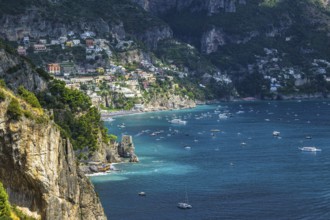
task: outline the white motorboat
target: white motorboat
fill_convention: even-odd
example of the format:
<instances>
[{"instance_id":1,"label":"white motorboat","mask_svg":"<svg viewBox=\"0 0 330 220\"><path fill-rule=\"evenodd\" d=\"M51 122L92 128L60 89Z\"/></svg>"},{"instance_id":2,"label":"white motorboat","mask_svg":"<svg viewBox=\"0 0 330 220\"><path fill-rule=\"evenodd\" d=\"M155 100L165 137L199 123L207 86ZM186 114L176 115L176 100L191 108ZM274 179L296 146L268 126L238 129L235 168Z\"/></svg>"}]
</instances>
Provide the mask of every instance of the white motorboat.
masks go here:
<instances>
[{"instance_id":1,"label":"white motorboat","mask_svg":"<svg viewBox=\"0 0 330 220\"><path fill-rule=\"evenodd\" d=\"M179 119L172 119L170 122L173 124L177 124L186 125L187 121L186 121Z\"/></svg>"},{"instance_id":2,"label":"white motorboat","mask_svg":"<svg viewBox=\"0 0 330 220\"><path fill-rule=\"evenodd\" d=\"M138 195L141 196L146 196L146 193L144 192L139 192Z\"/></svg>"},{"instance_id":3,"label":"white motorboat","mask_svg":"<svg viewBox=\"0 0 330 220\"><path fill-rule=\"evenodd\" d=\"M109 122L115 121L115 119L111 117L108 117L103 120Z\"/></svg>"},{"instance_id":4,"label":"white motorboat","mask_svg":"<svg viewBox=\"0 0 330 220\"><path fill-rule=\"evenodd\" d=\"M280 132L278 131L273 131L272 135L273 133L273 136L277 137L280 136Z\"/></svg>"},{"instance_id":5,"label":"white motorboat","mask_svg":"<svg viewBox=\"0 0 330 220\"><path fill-rule=\"evenodd\" d=\"M191 150L191 147L189 146L185 146L184 149L189 150Z\"/></svg>"},{"instance_id":6,"label":"white motorboat","mask_svg":"<svg viewBox=\"0 0 330 220\"><path fill-rule=\"evenodd\" d=\"M303 147L299 148L300 150L309 152L313 152L322 151L321 149L314 147Z\"/></svg>"}]
</instances>

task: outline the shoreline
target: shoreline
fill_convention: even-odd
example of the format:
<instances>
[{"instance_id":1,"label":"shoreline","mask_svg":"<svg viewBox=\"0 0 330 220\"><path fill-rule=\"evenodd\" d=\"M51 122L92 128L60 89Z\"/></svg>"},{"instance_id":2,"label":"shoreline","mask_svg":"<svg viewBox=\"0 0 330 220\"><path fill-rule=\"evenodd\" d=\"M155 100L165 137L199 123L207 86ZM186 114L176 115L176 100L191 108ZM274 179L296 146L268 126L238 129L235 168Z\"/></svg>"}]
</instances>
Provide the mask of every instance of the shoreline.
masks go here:
<instances>
[{"instance_id":1,"label":"shoreline","mask_svg":"<svg viewBox=\"0 0 330 220\"><path fill-rule=\"evenodd\" d=\"M173 111L180 110L189 109L193 109L201 105L214 105L223 103L234 102L248 102L265 101L269 102L270 101L305 101L323 99L329 99L325 97L314 97L308 96L310 97L302 96L295 96L288 98L288 97L281 99L260 99L252 97L248 97L244 98L228 100L217 100L199 101L195 101L196 106L192 107L190 106L179 108L173 108L165 109L161 108L157 109L137 110L124 110L114 111L112 112L104 110L100 112L101 114L101 119L104 121L108 121L105 119L110 118L112 118L125 116L141 114L155 112Z\"/></svg>"},{"instance_id":2,"label":"shoreline","mask_svg":"<svg viewBox=\"0 0 330 220\"><path fill-rule=\"evenodd\" d=\"M84 164L86 165L79 165L80 170L83 172L86 177L100 176L109 175L113 173L114 171L116 172L121 171L114 166L118 164L126 163L124 160L123 162L115 163L102 163L105 165L109 165L110 167L110 169L106 171L104 171L94 172L89 169L90 165ZM88 171L85 170L88 169Z\"/></svg>"},{"instance_id":3,"label":"shoreline","mask_svg":"<svg viewBox=\"0 0 330 220\"><path fill-rule=\"evenodd\" d=\"M204 105L202 104L197 104L193 107L185 107L181 108L163 109L150 109L141 111L135 110L122 110L118 111L110 112L101 111L101 119L107 121L104 119L118 117L124 116L141 114L155 112L173 111L177 110L192 109L196 107L198 106L196 105Z\"/></svg>"}]
</instances>

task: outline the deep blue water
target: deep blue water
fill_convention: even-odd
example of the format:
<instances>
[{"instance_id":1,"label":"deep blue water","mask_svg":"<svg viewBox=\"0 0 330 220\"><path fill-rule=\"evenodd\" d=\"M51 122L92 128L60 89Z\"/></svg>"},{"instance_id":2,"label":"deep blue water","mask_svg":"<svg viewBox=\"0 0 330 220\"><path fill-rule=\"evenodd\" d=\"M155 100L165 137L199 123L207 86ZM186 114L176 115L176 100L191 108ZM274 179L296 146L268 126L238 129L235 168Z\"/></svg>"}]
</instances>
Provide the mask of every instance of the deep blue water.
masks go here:
<instances>
[{"instance_id":1,"label":"deep blue water","mask_svg":"<svg viewBox=\"0 0 330 220\"><path fill-rule=\"evenodd\" d=\"M137 154L140 160L139 164L119 164L115 166L122 171L103 176L91 177L109 219L139 220L156 219L242 219L246 220L271 219L297 219L326 220L330 219L330 101L284 101L282 102L234 102L211 106L202 106L189 110L161 112L119 117L113 123L105 122L110 132L119 135L128 134L133 136ZM184 200L186 188L190 202L193 208L189 210L181 210L176 207L177 203ZM172 125L167 121L173 118L181 118L188 121L187 125ZM314 153L298 150L303 146L316 146L323 151ZM221 121L215 110L232 113L232 117ZM280 138L273 137L272 132L276 130L281 132ZM165 131L156 136L151 136L152 131ZM147 197L141 197L137 195L141 191L146 191ZM117 128L120 123L125 123L126 128ZM192 150L187 150L183 146L190 146ZM217 128L221 132L211 132ZM305 139L308 134L313 139Z\"/></svg>"}]
</instances>

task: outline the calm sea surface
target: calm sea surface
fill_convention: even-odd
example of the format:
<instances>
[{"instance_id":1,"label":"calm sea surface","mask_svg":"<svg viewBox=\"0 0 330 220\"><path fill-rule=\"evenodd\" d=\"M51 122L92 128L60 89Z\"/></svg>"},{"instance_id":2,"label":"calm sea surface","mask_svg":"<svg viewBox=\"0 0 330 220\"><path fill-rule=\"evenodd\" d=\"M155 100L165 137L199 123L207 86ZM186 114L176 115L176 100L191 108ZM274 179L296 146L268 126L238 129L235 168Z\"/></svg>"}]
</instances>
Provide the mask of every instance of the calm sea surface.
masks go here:
<instances>
[{"instance_id":1,"label":"calm sea surface","mask_svg":"<svg viewBox=\"0 0 330 220\"><path fill-rule=\"evenodd\" d=\"M330 101L284 101L282 102L235 102L209 106L200 106L195 109L144 114L119 117L113 122L105 122L110 131L120 138L122 134L132 135L140 163L136 164L117 164L116 166L120 171L108 175L91 177L109 219L119 220L194 219L222 219L249 220L270 219L279 220L283 219L330 220ZM177 203L185 200L185 191L187 191L189 202L194 208L188 210L177 209ZM303 152L298 147L315 146L323 150L319 152ZM173 117L188 121L186 125L174 125L169 122ZM219 113L231 113L232 117L225 119L219 119ZM280 137L273 137L273 131L280 131ZM146 197L137 196L140 191L146 192ZM125 128L117 127L124 122ZM157 132L156 136L151 134Z\"/></svg>"}]
</instances>

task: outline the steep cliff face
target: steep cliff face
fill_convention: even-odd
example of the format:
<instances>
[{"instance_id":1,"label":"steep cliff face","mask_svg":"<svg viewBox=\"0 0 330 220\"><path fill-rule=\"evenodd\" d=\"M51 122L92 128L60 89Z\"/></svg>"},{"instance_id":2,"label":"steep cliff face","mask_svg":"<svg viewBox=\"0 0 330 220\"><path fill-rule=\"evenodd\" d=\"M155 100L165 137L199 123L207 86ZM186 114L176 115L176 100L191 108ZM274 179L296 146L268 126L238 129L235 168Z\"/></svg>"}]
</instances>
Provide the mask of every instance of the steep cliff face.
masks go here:
<instances>
[{"instance_id":1,"label":"steep cliff face","mask_svg":"<svg viewBox=\"0 0 330 220\"><path fill-rule=\"evenodd\" d=\"M217 27L213 27L203 33L201 40L201 52L205 54L210 54L218 51L218 49L222 46L229 44L244 44L248 42L252 39L259 36L261 32L257 31L253 31L239 34L233 34L227 33L221 28ZM266 36L266 34L275 36L280 34L282 30L286 28L287 27L282 27L284 28L278 28L270 29L269 32L265 33Z\"/></svg>"},{"instance_id":2,"label":"steep cliff face","mask_svg":"<svg viewBox=\"0 0 330 220\"><path fill-rule=\"evenodd\" d=\"M17 88L19 85L23 85L26 88L31 91L39 91L44 90L47 86L46 82L42 78L39 74L32 70L31 65L18 57L11 54L0 48L0 77L5 79L8 85L13 89Z\"/></svg>"},{"instance_id":3,"label":"steep cliff face","mask_svg":"<svg viewBox=\"0 0 330 220\"><path fill-rule=\"evenodd\" d=\"M157 48L158 42L162 40L171 38L173 37L173 33L169 26L165 25L166 26L156 26L151 28L147 30L141 34L138 34L137 37L139 40L145 43L149 46L149 48L153 49Z\"/></svg>"},{"instance_id":4,"label":"steep cliff face","mask_svg":"<svg viewBox=\"0 0 330 220\"><path fill-rule=\"evenodd\" d=\"M104 38L109 39L111 35L118 40L122 40L129 36L133 36L139 40L143 41L149 48L153 48L157 46L157 41L172 37L172 33L167 24L145 12L139 7L127 0L120 1L102 0L96 2L72 0L72 1L63 0L64 1L52 1L40 3L32 2L21 7L15 11L0 11L0 20L2 27L0 30L0 37L5 38L11 41L16 41L21 39L25 36L29 36L36 39L43 38L57 39L61 36L67 36L68 33L82 34L86 30L94 32L98 38Z\"/></svg>"},{"instance_id":5,"label":"steep cliff face","mask_svg":"<svg viewBox=\"0 0 330 220\"><path fill-rule=\"evenodd\" d=\"M55 38L55 39L61 36L66 36L71 30L75 33L82 33L86 30L92 31L99 34L103 36L110 33L118 39L124 39L126 35L122 22L118 22L114 23L105 20L100 17L96 17L93 19L87 19L83 18L79 19L75 19L69 22L59 20L57 21L46 15L41 13L36 9L31 9L22 14L18 15L6 15L0 16L0 22L2 23L2 27L0 30L0 36L7 39L11 41L16 41L23 38L25 36L29 36L33 38L41 38L46 37Z\"/></svg>"},{"instance_id":6,"label":"steep cliff face","mask_svg":"<svg viewBox=\"0 0 330 220\"><path fill-rule=\"evenodd\" d=\"M201 52L204 53L209 54L218 50L218 47L226 44L226 36L222 29L216 28L212 28L212 29L204 33L201 42Z\"/></svg>"},{"instance_id":7,"label":"steep cliff face","mask_svg":"<svg viewBox=\"0 0 330 220\"><path fill-rule=\"evenodd\" d=\"M6 113L10 97L8 98L0 103L0 179L3 183L9 195L10 202L18 207L27 208L42 219L106 219L100 202L90 182L77 168L75 159L73 149L69 141L61 137L60 131L54 123L50 121L38 122L24 117L18 121L8 120Z\"/></svg>"}]
</instances>

